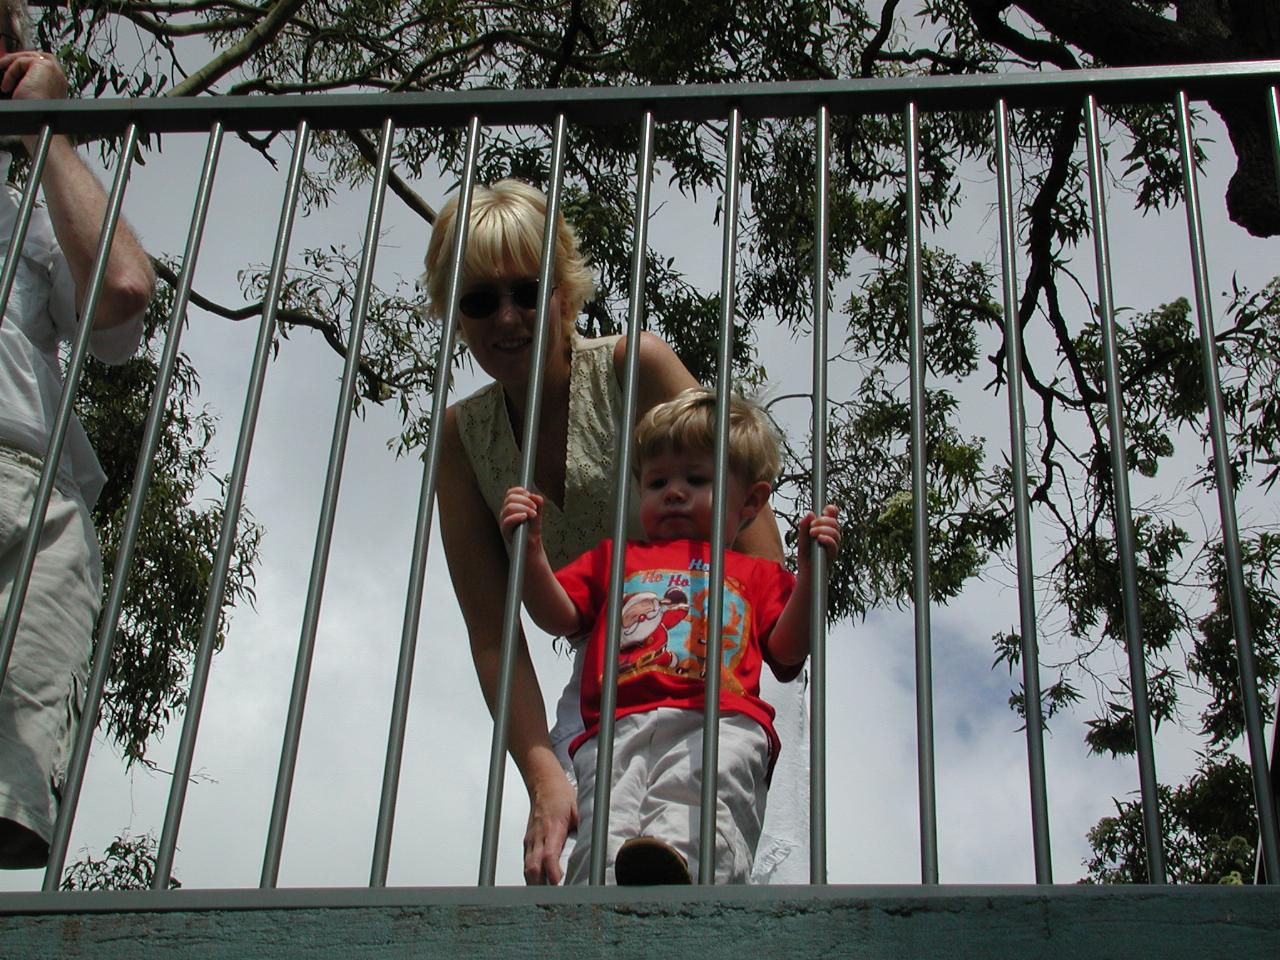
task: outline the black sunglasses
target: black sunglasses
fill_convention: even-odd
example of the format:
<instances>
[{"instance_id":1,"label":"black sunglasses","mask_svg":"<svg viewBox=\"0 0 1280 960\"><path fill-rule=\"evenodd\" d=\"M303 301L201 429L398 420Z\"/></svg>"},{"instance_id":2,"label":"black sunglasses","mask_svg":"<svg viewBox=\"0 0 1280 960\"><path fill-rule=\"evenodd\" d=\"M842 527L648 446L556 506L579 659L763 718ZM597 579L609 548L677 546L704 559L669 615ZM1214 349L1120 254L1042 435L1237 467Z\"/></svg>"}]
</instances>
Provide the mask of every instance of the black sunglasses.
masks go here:
<instances>
[{"instance_id":1,"label":"black sunglasses","mask_svg":"<svg viewBox=\"0 0 1280 960\"><path fill-rule=\"evenodd\" d=\"M459 310L469 318L480 319L488 317L497 312L500 307L504 297L509 297L516 307L522 310L534 310L537 305L539 290L539 280L534 278L514 282L504 290L497 287L480 287L471 290L461 296L458 303Z\"/></svg>"}]
</instances>

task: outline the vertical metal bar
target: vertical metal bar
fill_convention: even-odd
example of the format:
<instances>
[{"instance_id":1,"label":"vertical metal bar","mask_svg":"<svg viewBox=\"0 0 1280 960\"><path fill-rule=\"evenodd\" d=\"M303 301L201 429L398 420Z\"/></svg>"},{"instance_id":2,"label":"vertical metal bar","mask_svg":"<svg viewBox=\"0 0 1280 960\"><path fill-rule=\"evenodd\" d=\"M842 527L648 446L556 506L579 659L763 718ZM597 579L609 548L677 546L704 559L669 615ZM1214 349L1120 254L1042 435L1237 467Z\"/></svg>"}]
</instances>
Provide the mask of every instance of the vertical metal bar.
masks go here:
<instances>
[{"instance_id":1,"label":"vertical metal bar","mask_svg":"<svg viewBox=\"0 0 1280 960\"><path fill-rule=\"evenodd\" d=\"M0 271L0 324L2 324L8 304L35 202L52 135L51 127L45 125L40 132L35 152L32 157L26 186L16 214L13 231L3 267Z\"/></svg>"},{"instance_id":2,"label":"vertical metal bar","mask_svg":"<svg viewBox=\"0 0 1280 960\"><path fill-rule=\"evenodd\" d=\"M389 117L383 123L379 155L372 189L362 257L357 279L351 323L330 452L291 693L260 882L260 888L273 888L277 882L317 630L344 462L369 301L394 137L394 125Z\"/></svg>"},{"instance_id":3,"label":"vertical metal bar","mask_svg":"<svg viewBox=\"0 0 1280 960\"><path fill-rule=\"evenodd\" d=\"M1268 91L1267 97L1269 125L1275 163L1274 167L1275 171L1278 193L1280 193L1280 88L1272 85Z\"/></svg>"},{"instance_id":4,"label":"vertical metal bar","mask_svg":"<svg viewBox=\"0 0 1280 960\"><path fill-rule=\"evenodd\" d=\"M370 887L384 887L386 883L421 611L436 487L443 443L443 428L456 335L458 294L461 286L476 169L479 138L479 118L472 117L469 124L462 179L455 218L448 290L448 304L445 311L436 368L430 431L420 493L386 756L370 879Z\"/></svg>"},{"instance_id":5,"label":"vertical metal bar","mask_svg":"<svg viewBox=\"0 0 1280 960\"><path fill-rule=\"evenodd\" d=\"M1264 862L1270 883L1280 882L1280 846L1278 842L1276 805L1268 769L1267 747L1258 690L1258 682L1230 466L1230 452L1225 424L1224 406L1218 368L1211 299L1194 158L1194 145L1187 94L1180 90L1177 99L1179 135L1186 196L1188 224L1201 343L1203 367L1228 582L1228 589L1241 683L1241 693L1259 825L1261 831Z\"/></svg>"},{"instance_id":6,"label":"vertical metal bar","mask_svg":"<svg viewBox=\"0 0 1280 960\"><path fill-rule=\"evenodd\" d=\"M224 512L192 675L192 680L156 862L153 889L163 889L171 872L214 645L218 632L231 558L234 550L244 487L279 304L290 239L310 135L309 123L302 119L296 129L295 144L283 200L271 271L263 302L262 315Z\"/></svg>"},{"instance_id":7,"label":"vertical metal bar","mask_svg":"<svg viewBox=\"0 0 1280 960\"><path fill-rule=\"evenodd\" d=\"M827 501L827 470L826 449L828 429L827 393L828 274L829 220L829 111L825 105L819 108L816 119L814 302L812 376L813 391L812 452L812 510L819 516ZM827 562L825 553L815 541L812 546L813 589L810 598L811 635L810 640L811 672L810 697L810 884L825 884L827 879L826 836L826 658Z\"/></svg>"},{"instance_id":8,"label":"vertical metal bar","mask_svg":"<svg viewBox=\"0 0 1280 960\"><path fill-rule=\"evenodd\" d=\"M624 383L623 418L617 436L615 506L608 600L606 645L601 693L600 722L597 737L597 768L592 810L593 817L590 856L590 883L597 885L605 884L617 689L620 650L622 595L631 486L632 435L635 427L638 392L639 345L644 324L644 291L654 139L654 120L651 112L646 112L642 119L637 167L636 210L633 231L633 245Z\"/></svg>"},{"instance_id":9,"label":"vertical metal bar","mask_svg":"<svg viewBox=\"0 0 1280 960\"><path fill-rule=\"evenodd\" d=\"M1147 682L1136 561L1136 546L1132 520L1122 396L1110 264L1109 239L1104 186L1104 168L1098 124L1096 99L1091 94L1086 101L1086 134L1090 179L1090 204L1099 292L1099 312L1107 396L1108 422L1118 557L1120 566L1130 684L1134 692L1134 719L1145 841L1151 883L1165 883L1165 872L1152 732L1147 696Z\"/></svg>"},{"instance_id":10,"label":"vertical metal bar","mask_svg":"<svg viewBox=\"0 0 1280 960\"><path fill-rule=\"evenodd\" d=\"M98 722L102 696L109 670L145 503L154 469L153 458L163 432L163 423L187 309L223 135L222 122L212 125L196 198L183 263L176 290L148 418L146 422L121 539L112 576L110 593L102 619L102 631L96 644L87 694L68 765L42 888L49 893L59 888L89 753Z\"/></svg>"},{"instance_id":11,"label":"vertical metal bar","mask_svg":"<svg viewBox=\"0 0 1280 960\"><path fill-rule=\"evenodd\" d=\"M1280 88L1271 85L1267 93L1267 103L1277 189L1277 194L1280 195ZM1275 785L1280 782L1280 695L1278 695L1275 715L1276 721L1272 729L1272 739L1270 759L1270 780L1274 794ZM1260 834L1255 859L1255 883L1280 883L1280 879L1275 872L1266 869L1262 838Z\"/></svg>"},{"instance_id":12,"label":"vertical metal bar","mask_svg":"<svg viewBox=\"0 0 1280 960\"><path fill-rule=\"evenodd\" d=\"M516 528L510 552L511 560L504 613L498 696L495 708L479 879L481 886L493 886L496 874L496 857L507 748L511 690L514 672L524 574L528 527L522 524ZM556 117L553 136L550 185L548 192L536 319L537 327L529 376L519 478L519 486L532 487L549 332L548 323L549 304L555 273L556 224L559 214L567 124L565 114Z\"/></svg>"},{"instance_id":13,"label":"vertical metal bar","mask_svg":"<svg viewBox=\"0 0 1280 960\"><path fill-rule=\"evenodd\" d=\"M930 618L929 530L927 512L927 461L925 415L926 403L921 248L918 109L914 102L907 105L904 115L906 143L907 198L909 313L910 421L913 521L913 562L915 631L919 814L922 883L938 883L938 879Z\"/></svg>"},{"instance_id":14,"label":"vertical metal bar","mask_svg":"<svg viewBox=\"0 0 1280 960\"><path fill-rule=\"evenodd\" d=\"M725 549L728 544L722 505L727 495L730 406L733 382L732 355L734 325L739 195L739 164L741 144L741 112L736 106L731 111L727 130L721 296L715 438L715 458L711 560L706 616L707 622L703 743L703 761L700 814L698 883L709 885L715 882L719 734Z\"/></svg>"},{"instance_id":15,"label":"vertical metal bar","mask_svg":"<svg viewBox=\"0 0 1280 960\"><path fill-rule=\"evenodd\" d=\"M1270 87L1267 91L1267 119L1271 119L1271 150L1275 153L1276 187L1277 191L1280 191L1280 87Z\"/></svg>"},{"instance_id":16,"label":"vertical metal bar","mask_svg":"<svg viewBox=\"0 0 1280 960\"><path fill-rule=\"evenodd\" d=\"M31 512L28 531L14 579L8 607L0 636L0 691L2 691L44 524L45 516L54 486L68 429L74 413L74 400L82 375L111 247L118 222L138 136L137 124L130 124L121 145L121 150L104 217L101 234L65 376L63 389L51 431L43 468Z\"/></svg>"},{"instance_id":17,"label":"vertical metal bar","mask_svg":"<svg viewBox=\"0 0 1280 960\"><path fill-rule=\"evenodd\" d=\"M1006 364L1014 502L1016 555L1018 583L1024 695L1034 857L1036 883L1052 884L1052 873L1045 773L1033 571L1026 455L1025 420L1023 401L1023 360L1021 326L1017 305L1016 243L1010 163L1009 124L1007 104L1002 98L996 106L996 130Z\"/></svg>"}]
</instances>

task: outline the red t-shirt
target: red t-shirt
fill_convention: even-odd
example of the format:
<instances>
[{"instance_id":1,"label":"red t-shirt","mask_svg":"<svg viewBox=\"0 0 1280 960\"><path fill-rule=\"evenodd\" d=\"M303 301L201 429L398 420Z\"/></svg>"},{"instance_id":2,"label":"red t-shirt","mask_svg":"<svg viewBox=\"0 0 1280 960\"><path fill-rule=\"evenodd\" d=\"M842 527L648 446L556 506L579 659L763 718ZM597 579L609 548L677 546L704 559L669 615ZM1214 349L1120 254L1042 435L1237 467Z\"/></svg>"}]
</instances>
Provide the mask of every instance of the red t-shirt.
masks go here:
<instances>
[{"instance_id":1,"label":"red t-shirt","mask_svg":"<svg viewBox=\"0 0 1280 960\"><path fill-rule=\"evenodd\" d=\"M709 594L710 544L704 541L680 540L653 543L630 540L627 545L623 590L622 631L616 717L663 707L702 710L705 703L706 603ZM762 725L770 741L770 769L781 746L773 726L774 709L758 695L766 641L793 590L796 578L779 564L726 549L722 628L721 711L745 714ZM581 688L581 709L585 731L570 744L570 754L598 731L607 629L606 617L612 541L608 538L555 574L581 615L584 628L590 630ZM770 661L771 670L783 681L796 677L802 665L781 666Z\"/></svg>"}]
</instances>

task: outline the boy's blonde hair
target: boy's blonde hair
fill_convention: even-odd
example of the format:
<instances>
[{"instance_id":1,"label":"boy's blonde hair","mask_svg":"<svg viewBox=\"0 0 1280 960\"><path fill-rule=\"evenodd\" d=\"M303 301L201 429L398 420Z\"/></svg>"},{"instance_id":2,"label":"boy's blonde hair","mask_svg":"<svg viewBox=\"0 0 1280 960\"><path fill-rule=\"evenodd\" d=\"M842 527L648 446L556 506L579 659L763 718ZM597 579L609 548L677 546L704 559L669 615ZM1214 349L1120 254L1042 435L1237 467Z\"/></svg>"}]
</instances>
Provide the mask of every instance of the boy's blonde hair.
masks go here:
<instances>
[{"instance_id":1,"label":"boy's blonde hair","mask_svg":"<svg viewBox=\"0 0 1280 960\"><path fill-rule=\"evenodd\" d=\"M506 179L489 186L474 186L463 272L465 282L497 280L504 270L512 270L529 277L539 276L548 198L538 189L521 181ZM579 249L575 231L560 214L556 225L555 286L561 292L562 320L570 335L585 302L595 294L593 273ZM425 256L425 278L430 302L427 312L438 319L443 316L447 307L449 269L459 196L453 195L438 214Z\"/></svg>"},{"instance_id":2,"label":"boy's blonde hair","mask_svg":"<svg viewBox=\"0 0 1280 960\"><path fill-rule=\"evenodd\" d=\"M671 400L658 404L648 411L635 430L635 469L639 473L645 461L668 451L683 452L715 449L715 429L716 393L704 388L696 387L687 389ZM731 395L728 447L729 468L735 475L751 484L762 481L773 485L781 464L779 437L770 419L760 405L735 394Z\"/></svg>"}]
</instances>

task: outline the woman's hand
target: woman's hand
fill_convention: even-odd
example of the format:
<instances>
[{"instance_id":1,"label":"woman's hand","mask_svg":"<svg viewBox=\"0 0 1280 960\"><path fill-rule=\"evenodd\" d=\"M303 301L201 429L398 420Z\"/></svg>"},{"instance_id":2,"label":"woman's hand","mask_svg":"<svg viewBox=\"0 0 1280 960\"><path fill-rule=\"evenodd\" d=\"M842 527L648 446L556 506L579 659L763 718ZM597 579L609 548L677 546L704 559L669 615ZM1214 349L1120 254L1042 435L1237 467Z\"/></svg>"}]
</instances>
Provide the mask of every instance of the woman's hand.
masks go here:
<instances>
[{"instance_id":1,"label":"woman's hand","mask_svg":"<svg viewBox=\"0 0 1280 960\"><path fill-rule=\"evenodd\" d=\"M576 792L557 764L555 769L530 786L530 812L524 840L524 881L530 885L559 885L563 878L560 863L561 854L570 831L577 829Z\"/></svg>"}]
</instances>

